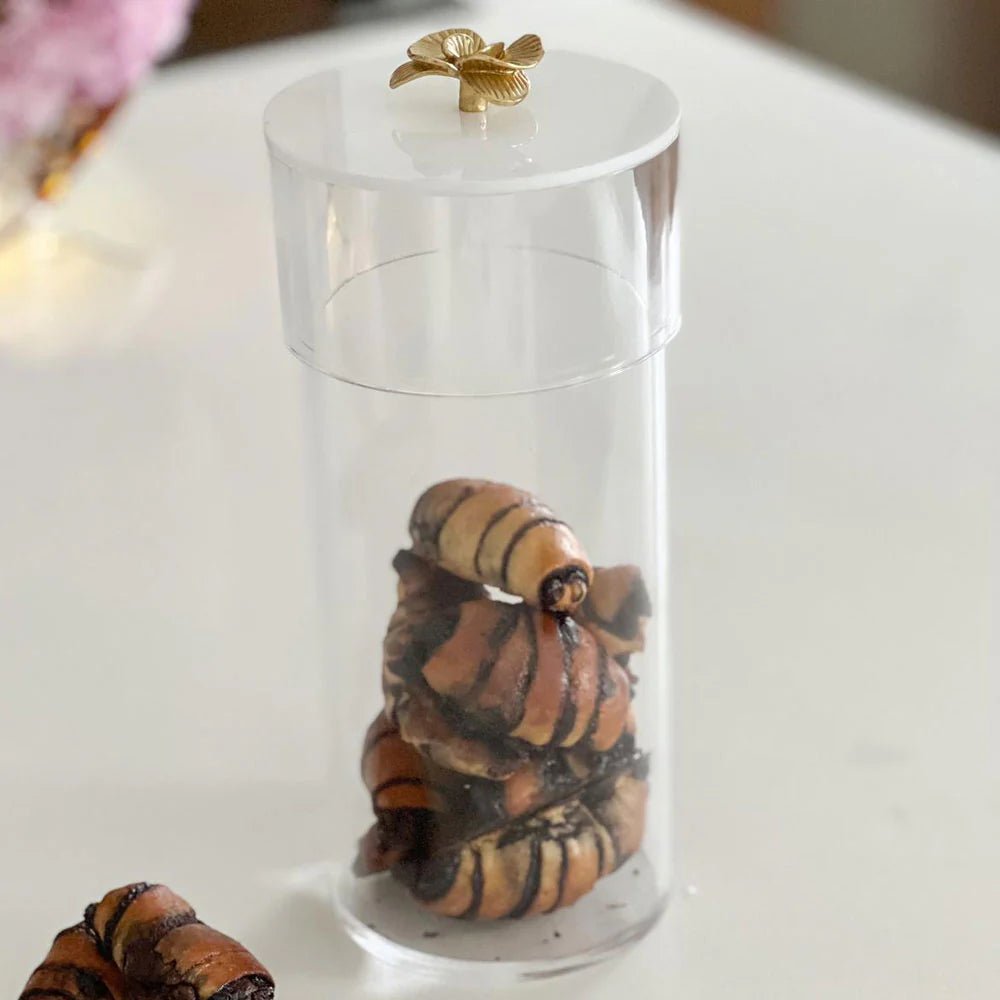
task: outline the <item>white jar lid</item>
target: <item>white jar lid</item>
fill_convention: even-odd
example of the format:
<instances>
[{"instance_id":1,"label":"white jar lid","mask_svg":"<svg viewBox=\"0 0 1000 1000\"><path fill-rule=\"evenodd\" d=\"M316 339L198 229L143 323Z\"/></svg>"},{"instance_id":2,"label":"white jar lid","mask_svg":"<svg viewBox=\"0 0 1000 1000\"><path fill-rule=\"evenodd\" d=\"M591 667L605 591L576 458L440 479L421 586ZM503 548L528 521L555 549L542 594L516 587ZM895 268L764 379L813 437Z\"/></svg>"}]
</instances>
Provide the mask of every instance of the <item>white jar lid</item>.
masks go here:
<instances>
[{"instance_id":1,"label":"white jar lid","mask_svg":"<svg viewBox=\"0 0 1000 1000\"><path fill-rule=\"evenodd\" d=\"M572 384L613 374L650 357L674 335L680 323L676 199L679 103L663 81L631 67L587 55L555 51L528 73L532 88L522 105L459 112L457 80L425 77L390 91L388 79L400 59L391 57L345 66L295 83L272 100L264 116L271 157L278 259L286 342L303 362L345 381L394 391L438 395L483 395L517 393Z\"/></svg>"},{"instance_id":2,"label":"white jar lid","mask_svg":"<svg viewBox=\"0 0 1000 1000\"><path fill-rule=\"evenodd\" d=\"M349 65L301 80L276 95L265 112L265 131L272 153L292 167L330 183L373 189L403 189L451 196L511 193L576 184L634 167L667 148L677 136L680 109L673 92L659 79L629 66L588 55L555 50L530 72L531 92L523 103L514 107L491 107L484 113L460 113L457 107L458 85L456 80L429 76L390 92L387 81L398 60L387 58Z\"/></svg>"}]
</instances>

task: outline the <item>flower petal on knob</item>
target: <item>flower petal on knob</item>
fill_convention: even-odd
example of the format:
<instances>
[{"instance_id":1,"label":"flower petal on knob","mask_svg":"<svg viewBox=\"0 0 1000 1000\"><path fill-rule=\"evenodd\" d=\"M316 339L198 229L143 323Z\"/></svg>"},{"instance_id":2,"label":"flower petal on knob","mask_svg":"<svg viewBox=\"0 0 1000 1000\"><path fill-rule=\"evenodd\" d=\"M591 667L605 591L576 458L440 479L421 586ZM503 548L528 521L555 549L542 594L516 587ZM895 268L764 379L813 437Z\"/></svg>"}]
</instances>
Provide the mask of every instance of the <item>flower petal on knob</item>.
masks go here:
<instances>
[{"instance_id":1,"label":"flower petal on knob","mask_svg":"<svg viewBox=\"0 0 1000 1000\"><path fill-rule=\"evenodd\" d=\"M481 36L470 30L463 29L447 35L442 41L442 48L447 58L454 60L462 59L481 51L485 48L485 43Z\"/></svg>"},{"instance_id":2,"label":"flower petal on knob","mask_svg":"<svg viewBox=\"0 0 1000 1000\"><path fill-rule=\"evenodd\" d=\"M498 61L487 58L473 57L464 61L460 74L461 78L470 88L490 102L499 105L514 105L520 103L528 94L530 87L528 79L523 72L504 68Z\"/></svg>"},{"instance_id":3,"label":"flower petal on knob","mask_svg":"<svg viewBox=\"0 0 1000 1000\"><path fill-rule=\"evenodd\" d=\"M470 29L460 28L458 29L447 29L429 34L423 37L409 47L408 54L411 58L421 60L442 60L448 58L443 45L445 40L452 36L467 36L477 46L470 51L477 51L485 46L484 40L475 32Z\"/></svg>"},{"instance_id":4,"label":"flower petal on knob","mask_svg":"<svg viewBox=\"0 0 1000 1000\"><path fill-rule=\"evenodd\" d=\"M412 60L401 65L393 72L389 82L390 88L394 89L413 80L429 75L450 76L458 76L457 72L453 67L445 63L416 60Z\"/></svg>"},{"instance_id":5,"label":"flower petal on knob","mask_svg":"<svg viewBox=\"0 0 1000 1000\"><path fill-rule=\"evenodd\" d=\"M450 32L446 31L440 31L424 36L409 46L407 53L413 60L443 60L445 56L442 46L442 40Z\"/></svg>"},{"instance_id":6,"label":"flower petal on knob","mask_svg":"<svg viewBox=\"0 0 1000 1000\"><path fill-rule=\"evenodd\" d=\"M520 68L529 68L534 66L544 57L544 49L540 37L535 34L526 34L515 40L500 56L505 62Z\"/></svg>"}]
</instances>

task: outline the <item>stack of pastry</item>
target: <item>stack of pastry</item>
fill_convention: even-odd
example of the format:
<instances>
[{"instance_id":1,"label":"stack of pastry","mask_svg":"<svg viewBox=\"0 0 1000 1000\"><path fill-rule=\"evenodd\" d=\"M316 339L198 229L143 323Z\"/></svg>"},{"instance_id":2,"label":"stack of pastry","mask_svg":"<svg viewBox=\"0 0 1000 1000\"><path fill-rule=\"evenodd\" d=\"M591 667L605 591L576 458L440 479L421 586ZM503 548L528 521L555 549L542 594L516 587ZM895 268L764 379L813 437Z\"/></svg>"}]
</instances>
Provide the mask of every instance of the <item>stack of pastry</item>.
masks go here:
<instances>
[{"instance_id":1,"label":"stack of pastry","mask_svg":"<svg viewBox=\"0 0 1000 1000\"><path fill-rule=\"evenodd\" d=\"M362 761L363 778L371 793L376 822L361 841L356 868L361 875L391 870L421 905L438 914L471 919L520 918L571 905L639 849L644 831L647 762L636 746L629 657L642 649L650 602L637 567L593 568L572 530L534 496L510 486L479 480L453 480L431 486L418 500L409 523L413 549L397 553L398 604L384 641L383 674L384 707L367 732Z\"/></svg>"}]
</instances>

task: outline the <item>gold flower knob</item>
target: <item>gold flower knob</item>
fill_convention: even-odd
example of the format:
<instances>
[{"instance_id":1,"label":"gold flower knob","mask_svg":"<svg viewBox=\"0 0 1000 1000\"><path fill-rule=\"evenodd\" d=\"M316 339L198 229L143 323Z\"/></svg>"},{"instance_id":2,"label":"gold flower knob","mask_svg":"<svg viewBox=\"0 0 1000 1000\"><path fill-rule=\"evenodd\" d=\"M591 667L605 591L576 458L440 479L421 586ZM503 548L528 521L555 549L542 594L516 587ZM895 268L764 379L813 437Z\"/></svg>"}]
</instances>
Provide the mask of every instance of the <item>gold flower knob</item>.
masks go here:
<instances>
[{"instance_id":1,"label":"gold flower knob","mask_svg":"<svg viewBox=\"0 0 1000 1000\"><path fill-rule=\"evenodd\" d=\"M460 82L459 97L459 110L470 112L484 112L489 103L507 106L519 104L529 93L530 83L523 70L536 66L544 54L541 38L533 34L524 35L506 47L501 41L488 45L481 36L471 29L460 28L445 30L426 35L407 49L409 60L394 71L388 85L394 89L419 77L435 75L457 78Z\"/></svg>"}]
</instances>

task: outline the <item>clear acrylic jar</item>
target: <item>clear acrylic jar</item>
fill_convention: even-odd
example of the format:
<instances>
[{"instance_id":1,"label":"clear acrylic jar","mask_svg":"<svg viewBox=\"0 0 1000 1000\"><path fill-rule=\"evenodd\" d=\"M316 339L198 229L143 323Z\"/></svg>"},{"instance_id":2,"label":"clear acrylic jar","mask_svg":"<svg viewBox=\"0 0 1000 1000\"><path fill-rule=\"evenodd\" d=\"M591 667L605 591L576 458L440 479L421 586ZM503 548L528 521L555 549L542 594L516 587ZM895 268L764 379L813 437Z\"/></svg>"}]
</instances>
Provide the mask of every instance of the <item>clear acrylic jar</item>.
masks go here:
<instances>
[{"instance_id":1,"label":"clear acrylic jar","mask_svg":"<svg viewBox=\"0 0 1000 1000\"><path fill-rule=\"evenodd\" d=\"M664 83L630 67L574 53L553 52L531 73L532 93L520 106L459 113L454 81L431 78L390 93L391 58L350 66L296 83L273 99L266 113L286 341L304 368L319 527L320 577L327 643L338 825L330 834L335 903L350 934L371 953L430 971L507 978L544 975L601 960L644 934L663 912L672 880L671 725L667 569L665 346L678 328L677 102Z\"/></svg>"}]
</instances>

